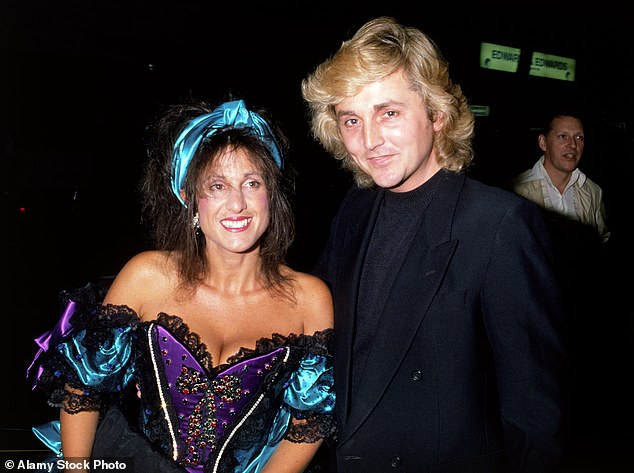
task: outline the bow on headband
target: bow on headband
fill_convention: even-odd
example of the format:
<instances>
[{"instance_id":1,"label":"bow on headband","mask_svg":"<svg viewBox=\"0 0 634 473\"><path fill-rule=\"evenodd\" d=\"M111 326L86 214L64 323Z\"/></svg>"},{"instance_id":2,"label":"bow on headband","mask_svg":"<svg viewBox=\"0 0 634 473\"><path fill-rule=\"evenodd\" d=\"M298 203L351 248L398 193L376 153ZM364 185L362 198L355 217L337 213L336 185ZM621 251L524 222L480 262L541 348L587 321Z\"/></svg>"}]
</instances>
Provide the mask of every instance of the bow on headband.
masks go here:
<instances>
[{"instance_id":1,"label":"bow on headband","mask_svg":"<svg viewBox=\"0 0 634 473\"><path fill-rule=\"evenodd\" d=\"M224 103L208 114L203 115L192 120L175 141L172 165L171 183L173 192L181 203L186 207L188 206L181 197L180 192L184 184L188 167L198 147L203 140L226 127L241 128L248 128L252 134L260 138L270 150L275 162L280 169L283 167L283 159L281 151L272 131L268 124L260 115L247 109L244 100L239 100Z\"/></svg>"}]
</instances>

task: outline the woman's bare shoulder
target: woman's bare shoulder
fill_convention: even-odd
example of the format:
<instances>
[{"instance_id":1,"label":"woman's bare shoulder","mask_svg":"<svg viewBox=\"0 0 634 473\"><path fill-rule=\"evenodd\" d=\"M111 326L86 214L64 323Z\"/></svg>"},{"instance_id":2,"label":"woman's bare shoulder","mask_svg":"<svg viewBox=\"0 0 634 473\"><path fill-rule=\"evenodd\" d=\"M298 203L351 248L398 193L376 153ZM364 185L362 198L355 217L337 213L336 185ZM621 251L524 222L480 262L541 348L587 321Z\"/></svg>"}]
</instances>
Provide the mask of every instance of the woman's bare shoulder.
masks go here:
<instances>
[{"instance_id":1,"label":"woman's bare shoulder","mask_svg":"<svg viewBox=\"0 0 634 473\"><path fill-rule=\"evenodd\" d=\"M333 305L331 291L325 282L316 276L307 273L289 270L295 282L295 294L298 306L298 311L304 315L304 325L305 333L310 334L317 331L332 327L333 323Z\"/></svg>"},{"instance_id":2,"label":"woman's bare shoulder","mask_svg":"<svg viewBox=\"0 0 634 473\"><path fill-rule=\"evenodd\" d=\"M170 286L170 282L173 277L173 262L168 253L156 251L144 251L134 256L124 265L115 278L103 303L120 304L126 304L137 311L142 301L156 292L161 292Z\"/></svg>"},{"instance_id":3,"label":"woman's bare shoulder","mask_svg":"<svg viewBox=\"0 0 634 473\"><path fill-rule=\"evenodd\" d=\"M330 292L328 286L323 280L318 277L308 273L293 270L289 270L289 273L301 290L308 291L317 291L320 293L327 292L329 297Z\"/></svg>"}]
</instances>

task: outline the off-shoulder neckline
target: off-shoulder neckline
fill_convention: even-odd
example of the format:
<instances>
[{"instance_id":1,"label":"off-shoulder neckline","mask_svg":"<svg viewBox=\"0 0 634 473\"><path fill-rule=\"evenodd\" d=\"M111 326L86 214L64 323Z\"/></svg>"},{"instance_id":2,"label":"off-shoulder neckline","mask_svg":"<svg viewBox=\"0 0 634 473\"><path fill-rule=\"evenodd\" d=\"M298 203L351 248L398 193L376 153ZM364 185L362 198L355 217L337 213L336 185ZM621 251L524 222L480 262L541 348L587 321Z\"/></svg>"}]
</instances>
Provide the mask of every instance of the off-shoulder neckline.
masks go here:
<instances>
[{"instance_id":1,"label":"off-shoulder neckline","mask_svg":"<svg viewBox=\"0 0 634 473\"><path fill-rule=\"evenodd\" d=\"M228 357L226 362L214 366L213 359L200 335L191 329L182 317L164 312L159 312L154 320L143 321L135 310L126 305L108 304L103 304L104 311L125 312L132 316L140 324L148 324L155 323L160 325L171 333L188 349L201 365L211 374L219 372L241 361L270 351L282 346L291 344L304 345L314 339L323 346L327 346L327 339L331 336L333 329L329 328L316 332L312 335L291 333L287 335L272 333L270 337L262 337L255 341L255 348L240 347L236 353Z\"/></svg>"}]
</instances>

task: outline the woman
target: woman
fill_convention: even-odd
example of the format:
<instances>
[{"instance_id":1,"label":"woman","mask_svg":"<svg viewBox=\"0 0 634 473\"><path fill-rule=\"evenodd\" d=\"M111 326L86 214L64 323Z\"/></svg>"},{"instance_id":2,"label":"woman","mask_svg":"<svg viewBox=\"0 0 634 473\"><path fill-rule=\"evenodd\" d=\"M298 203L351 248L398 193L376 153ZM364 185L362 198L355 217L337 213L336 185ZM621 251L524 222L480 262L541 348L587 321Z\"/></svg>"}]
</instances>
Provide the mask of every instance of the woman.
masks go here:
<instances>
[{"instance_id":1,"label":"woman","mask_svg":"<svg viewBox=\"0 0 634 473\"><path fill-rule=\"evenodd\" d=\"M135 255L116 276L101 304L96 285L68 294L69 308L56 328L38 340L43 349L36 358L40 366L36 385L49 392L49 404L60 407L61 445L64 458L132 456L135 470L146 463L155 472L159 463L166 470L241 472L302 472L308 466L323 439L334 432L331 414L335 403L328 345L332 329L332 300L327 286L318 278L292 270L283 262L294 235L293 222L282 173L286 140L262 114L248 110L242 100L224 103L215 109L199 103L173 107L156 123L156 141L143 181L144 209L151 220L157 249ZM137 435L121 422L122 414L115 408L135 384L140 392L140 431Z\"/></svg>"}]
</instances>

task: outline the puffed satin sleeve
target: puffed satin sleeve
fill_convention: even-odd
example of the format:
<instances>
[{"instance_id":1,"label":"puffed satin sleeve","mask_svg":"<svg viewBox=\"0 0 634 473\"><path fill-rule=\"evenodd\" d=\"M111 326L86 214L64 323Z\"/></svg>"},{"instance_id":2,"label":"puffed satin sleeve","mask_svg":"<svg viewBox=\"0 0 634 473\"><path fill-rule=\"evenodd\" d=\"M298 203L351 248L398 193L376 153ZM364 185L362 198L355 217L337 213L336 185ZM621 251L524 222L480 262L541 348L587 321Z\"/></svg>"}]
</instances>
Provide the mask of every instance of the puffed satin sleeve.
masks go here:
<instances>
[{"instance_id":1,"label":"puffed satin sleeve","mask_svg":"<svg viewBox=\"0 0 634 473\"><path fill-rule=\"evenodd\" d=\"M332 360L329 354L308 354L301 359L298 367L292 374L285 386L282 395L282 402L267 436L266 442L261 445L252 445L248 452L251 457L249 461L245 463L242 473L260 473L268 460L283 438L295 443L310 443L327 438L334 438L336 432L333 414L335 402L332 369Z\"/></svg>"},{"instance_id":2,"label":"puffed satin sleeve","mask_svg":"<svg viewBox=\"0 0 634 473\"><path fill-rule=\"evenodd\" d=\"M283 404L290 412L293 420L285 436L289 440L296 442L313 442L317 440L333 436L335 431L334 415L335 397L333 382L333 375L332 356L326 352L320 353L308 353L301 359L298 369L293 372L285 388L283 398Z\"/></svg>"},{"instance_id":3,"label":"puffed satin sleeve","mask_svg":"<svg viewBox=\"0 0 634 473\"><path fill-rule=\"evenodd\" d=\"M299 368L292 375L284 394L284 402L292 409L300 413L304 411L318 412L325 414L331 414L334 407L334 397L332 367L327 356L309 354L301 360Z\"/></svg>"},{"instance_id":4,"label":"puffed satin sleeve","mask_svg":"<svg viewBox=\"0 0 634 473\"><path fill-rule=\"evenodd\" d=\"M29 369L30 374L33 379L33 388L39 388L47 394L49 405L62 408L71 413L86 410L98 410L103 399L119 395L133 380L136 368L136 329L139 324L135 313L124 306L101 306L81 291L71 294L61 319L55 327L36 339L40 349ZM85 287L84 292L90 290Z\"/></svg>"}]
</instances>

